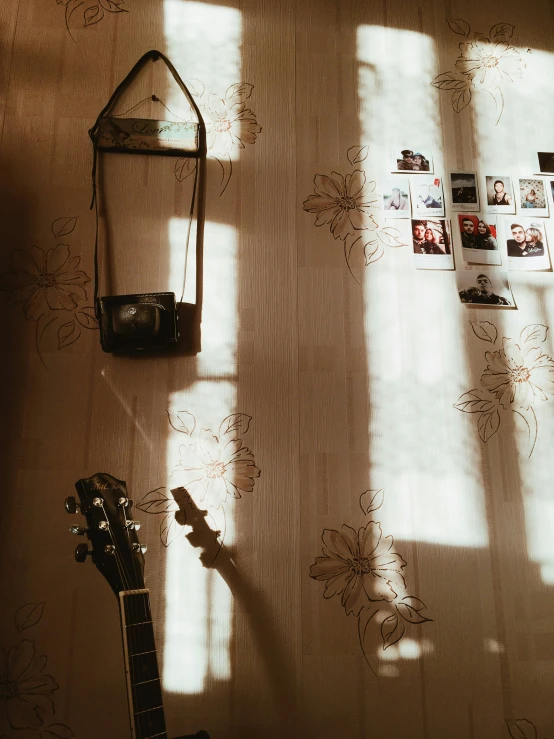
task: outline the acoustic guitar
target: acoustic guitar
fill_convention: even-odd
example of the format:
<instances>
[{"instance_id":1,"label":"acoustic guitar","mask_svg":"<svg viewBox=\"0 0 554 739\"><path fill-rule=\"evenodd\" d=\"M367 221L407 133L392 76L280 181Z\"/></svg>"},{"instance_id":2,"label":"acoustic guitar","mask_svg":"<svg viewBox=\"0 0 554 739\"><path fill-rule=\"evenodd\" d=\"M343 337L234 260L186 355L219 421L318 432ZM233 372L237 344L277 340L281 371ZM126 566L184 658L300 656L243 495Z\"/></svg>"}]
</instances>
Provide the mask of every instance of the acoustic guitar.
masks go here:
<instances>
[{"instance_id":1,"label":"acoustic guitar","mask_svg":"<svg viewBox=\"0 0 554 739\"><path fill-rule=\"evenodd\" d=\"M79 496L79 504L73 495L65 499L65 510L72 515L79 509L86 519L87 527L74 525L69 528L73 534L87 536L92 546L90 551L87 543L79 543L75 550L75 559L82 564L89 556L109 584L118 599L121 623L131 734L131 739L168 739L165 722L162 690L158 667L148 589L144 588L144 557L146 546L140 544L137 534L141 524L131 518L132 501L128 497L126 483L106 473L97 473L89 478L78 480L75 485ZM204 730L178 739L210 739Z\"/></svg>"}]
</instances>

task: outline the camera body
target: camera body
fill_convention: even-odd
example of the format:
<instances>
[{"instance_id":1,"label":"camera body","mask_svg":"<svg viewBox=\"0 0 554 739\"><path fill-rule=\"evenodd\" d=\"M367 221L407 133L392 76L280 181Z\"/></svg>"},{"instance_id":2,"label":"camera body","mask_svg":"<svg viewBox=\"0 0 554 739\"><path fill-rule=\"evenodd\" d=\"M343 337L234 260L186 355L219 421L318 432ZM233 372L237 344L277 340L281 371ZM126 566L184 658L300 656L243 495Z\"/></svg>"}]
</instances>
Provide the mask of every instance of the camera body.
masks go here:
<instances>
[{"instance_id":1,"label":"camera body","mask_svg":"<svg viewBox=\"0 0 554 739\"><path fill-rule=\"evenodd\" d=\"M99 324L101 345L104 352L115 353L152 352L169 349L176 346L179 337L177 307L175 294L171 292L155 293L108 296L97 298L95 308Z\"/></svg>"}]
</instances>

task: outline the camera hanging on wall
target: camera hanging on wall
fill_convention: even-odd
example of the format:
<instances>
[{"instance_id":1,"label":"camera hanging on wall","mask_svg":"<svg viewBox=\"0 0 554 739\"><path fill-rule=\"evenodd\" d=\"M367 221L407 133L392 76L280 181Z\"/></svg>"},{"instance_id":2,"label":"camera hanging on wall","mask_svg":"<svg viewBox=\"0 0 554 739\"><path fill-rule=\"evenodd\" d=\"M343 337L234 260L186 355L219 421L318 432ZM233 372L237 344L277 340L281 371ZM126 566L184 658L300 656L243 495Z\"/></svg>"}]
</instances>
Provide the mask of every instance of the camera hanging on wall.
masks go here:
<instances>
[{"instance_id":1,"label":"camera hanging on wall","mask_svg":"<svg viewBox=\"0 0 554 739\"><path fill-rule=\"evenodd\" d=\"M162 351L175 348L179 340L178 313L183 301L185 285L178 304L174 292L98 296L99 286L99 228L97 174L99 152L187 157L196 159L185 252L187 256L195 205L198 199L200 165L206 150L205 128L201 114L193 98L169 59L156 49L145 53L115 90L89 132L93 144L92 191L91 209L95 209L94 294L95 313L99 324L101 346L106 353L126 353ZM162 59L189 103L197 118L197 122L185 121L160 121L149 119L124 118L110 113L110 109L123 90L146 63ZM158 98L153 94L151 100L159 102ZM186 255L184 273L186 277Z\"/></svg>"}]
</instances>

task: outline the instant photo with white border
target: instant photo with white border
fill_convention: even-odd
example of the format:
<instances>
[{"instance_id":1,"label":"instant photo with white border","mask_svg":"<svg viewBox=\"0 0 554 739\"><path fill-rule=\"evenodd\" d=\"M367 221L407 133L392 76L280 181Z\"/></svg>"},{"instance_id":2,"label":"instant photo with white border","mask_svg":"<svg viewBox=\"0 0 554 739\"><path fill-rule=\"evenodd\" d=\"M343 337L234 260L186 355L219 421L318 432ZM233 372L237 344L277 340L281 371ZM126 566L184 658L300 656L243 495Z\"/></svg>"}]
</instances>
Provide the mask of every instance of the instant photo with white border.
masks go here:
<instances>
[{"instance_id":1,"label":"instant photo with white border","mask_svg":"<svg viewBox=\"0 0 554 739\"><path fill-rule=\"evenodd\" d=\"M452 211L475 212L480 212L479 191L477 173L468 171L464 172L455 171L450 173L450 193L452 205Z\"/></svg>"},{"instance_id":2,"label":"instant photo with white border","mask_svg":"<svg viewBox=\"0 0 554 739\"><path fill-rule=\"evenodd\" d=\"M512 270L532 271L537 270L550 270L550 263L546 227L547 221L543 219L535 219L531 217L524 217L518 215L513 217L506 217L501 219L501 235L507 250L508 268Z\"/></svg>"},{"instance_id":3,"label":"instant photo with white border","mask_svg":"<svg viewBox=\"0 0 554 739\"><path fill-rule=\"evenodd\" d=\"M387 219L409 219L411 216L411 207L409 185L408 177L397 176L386 179L382 182L381 188L383 207L383 213Z\"/></svg>"},{"instance_id":4,"label":"instant photo with white border","mask_svg":"<svg viewBox=\"0 0 554 739\"><path fill-rule=\"evenodd\" d=\"M479 306L487 308L515 308L516 304L510 286L508 272L504 269L488 266L475 266L456 271L456 278L458 293L461 302L472 307Z\"/></svg>"},{"instance_id":5,"label":"instant photo with white border","mask_svg":"<svg viewBox=\"0 0 554 739\"><path fill-rule=\"evenodd\" d=\"M535 177L521 177L517 179L518 191L518 211L523 215L531 217L548 217L549 213L548 199L545 182L543 178Z\"/></svg>"},{"instance_id":6,"label":"instant photo with white border","mask_svg":"<svg viewBox=\"0 0 554 739\"><path fill-rule=\"evenodd\" d=\"M434 172L432 152L426 148L413 148L401 146L390 150L390 164L392 173L413 174L429 174Z\"/></svg>"},{"instance_id":7,"label":"instant photo with white border","mask_svg":"<svg viewBox=\"0 0 554 739\"><path fill-rule=\"evenodd\" d=\"M412 212L414 216L427 217L436 216L441 217L445 217L444 195L442 182L442 178L436 175L428 175L410 179L410 186L412 205Z\"/></svg>"},{"instance_id":8,"label":"instant photo with white border","mask_svg":"<svg viewBox=\"0 0 554 739\"><path fill-rule=\"evenodd\" d=\"M499 246L497 227L497 216L493 214L458 213L457 218L453 222L457 230L459 241L461 245L463 258L465 262L480 264L501 265L502 261Z\"/></svg>"},{"instance_id":9,"label":"instant photo with white border","mask_svg":"<svg viewBox=\"0 0 554 739\"><path fill-rule=\"evenodd\" d=\"M443 218L432 217L430 218L413 218L410 223L411 227L412 248L415 267L421 269L454 270L454 264L450 222Z\"/></svg>"},{"instance_id":10,"label":"instant photo with white border","mask_svg":"<svg viewBox=\"0 0 554 739\"><path fill-rule=\"evenodd\" d=\"M512 179L510 175L485 175L484 190L486 201L485 211L488 213L509 214L515 214L516 210L515 203L515 199L512 186Z\"/></svg>"}]
</instances>

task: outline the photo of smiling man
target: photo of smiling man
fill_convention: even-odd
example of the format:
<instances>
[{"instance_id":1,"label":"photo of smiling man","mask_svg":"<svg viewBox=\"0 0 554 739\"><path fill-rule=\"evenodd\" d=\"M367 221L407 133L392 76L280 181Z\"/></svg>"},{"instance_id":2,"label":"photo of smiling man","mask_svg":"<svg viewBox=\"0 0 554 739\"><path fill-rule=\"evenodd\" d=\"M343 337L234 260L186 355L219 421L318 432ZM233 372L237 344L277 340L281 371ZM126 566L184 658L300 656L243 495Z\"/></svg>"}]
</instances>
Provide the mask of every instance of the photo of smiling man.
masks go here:
<instances>
[{"instance_id":1,"label":"photo of smiling man","mask_svg":"<svg viewBox=\"0 0 554 739\"><path fill-rule=\"evenodd\" d=\"M517 219L503 219L503 225L509 264L510 269L525 270L544 270L550 268L550 263L546 235L546 222L539 219L517 217Z\"/></svg>"}]
</instances>

